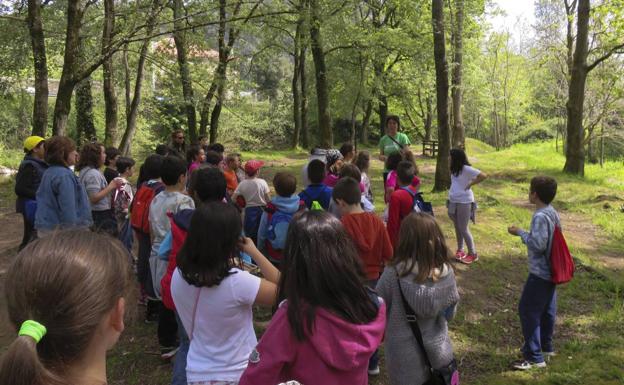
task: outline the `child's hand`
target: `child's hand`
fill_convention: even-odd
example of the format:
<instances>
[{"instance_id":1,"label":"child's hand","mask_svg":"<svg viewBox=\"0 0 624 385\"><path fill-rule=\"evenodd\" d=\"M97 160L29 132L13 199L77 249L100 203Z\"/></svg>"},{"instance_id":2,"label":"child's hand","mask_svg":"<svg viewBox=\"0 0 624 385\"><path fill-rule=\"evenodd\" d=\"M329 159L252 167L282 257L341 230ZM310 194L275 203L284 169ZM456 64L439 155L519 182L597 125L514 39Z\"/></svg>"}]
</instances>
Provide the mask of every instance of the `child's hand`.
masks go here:
<instances>
[{"instance_id":1,"label":"child's hand","mask_svg":"<svg viewBox=\"0 0 624 385\"><path fill-rule=\"evenodd\" d=\"M508 228L508 232L513 235L519 235L521 229L514 225L509 227Z\"/></svg>"},{"instance_id":2,"label":"child's hand","mask_svg":"<svg viewBox=\"0 0 624 385\"><path fill-rule=\"evenodd\" d=\"M257 251L257 249L251 238L247 237L241 237L240 243L241 251L242 251L250 255L255 251Z\"/></svg>"}]
</instances>

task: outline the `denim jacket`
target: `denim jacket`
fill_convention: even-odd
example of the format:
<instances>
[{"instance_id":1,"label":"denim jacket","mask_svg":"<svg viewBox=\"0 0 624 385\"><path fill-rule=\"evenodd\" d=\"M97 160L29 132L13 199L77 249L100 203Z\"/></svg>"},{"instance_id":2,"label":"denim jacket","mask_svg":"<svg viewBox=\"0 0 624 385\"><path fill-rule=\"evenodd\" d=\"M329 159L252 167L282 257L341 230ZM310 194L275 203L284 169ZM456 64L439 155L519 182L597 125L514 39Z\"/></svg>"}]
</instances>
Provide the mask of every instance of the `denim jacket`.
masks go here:
<instances>
[{"instance_id":1,"label":"denim jacket","mask_svg":"<svg viewBox=\"0 0 624 385\"><path fill-rule=\"evenodd\" d=\"M536 210L532 218L530 232L522 231L519 234L524 244L526 244L528 251L529 273L530 273L550 282L551 278L550 255L555 225L560 225L560 218L553 206L549 205L541 209Z\"/></svg>"},{"instance_id":2,"label":"denim jacket","mask_svg":"<svg viewBox=\"0 0 624 385\"><path fill-rule=\"evenodd\" d=\"M90 204L85 189L73 172L69 168L58 165L52 165L44 172L42 180L36 195L37 205L37 210L35 218L35 228L38 230L53 230L57 228L78 227L87 227L92 224L92 220Z\"/></svg>"}]
</instances>

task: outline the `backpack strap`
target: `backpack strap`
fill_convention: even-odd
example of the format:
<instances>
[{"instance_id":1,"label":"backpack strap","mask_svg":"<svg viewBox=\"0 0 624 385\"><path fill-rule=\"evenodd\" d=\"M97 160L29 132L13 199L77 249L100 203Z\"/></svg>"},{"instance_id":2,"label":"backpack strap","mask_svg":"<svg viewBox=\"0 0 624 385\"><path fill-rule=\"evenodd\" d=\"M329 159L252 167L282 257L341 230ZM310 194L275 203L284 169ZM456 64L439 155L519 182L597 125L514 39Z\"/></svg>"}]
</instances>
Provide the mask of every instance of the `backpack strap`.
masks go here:
<instances>
[{"instance_id":1,"label":"backpack strap","mask_svg":"<svg viewBox=\"0 0 624 385\"><path fill-rule=\"evenodd\" d=\"M270 202L264 207L264 211L268 213L270 215L274 214L277 210L277 207L271 202Z\"/></svg>"},{"instance_id":2,"label":"backpack strap","mask_svg":"<svg viewBox=\"0 0 624 385\"><path fill-rule=\"evenodd\" d=\"M306 204L304 200L300 200L299 202L299 206L297 211L303 211L307 208Z\"/></svg>"}]
</instances>

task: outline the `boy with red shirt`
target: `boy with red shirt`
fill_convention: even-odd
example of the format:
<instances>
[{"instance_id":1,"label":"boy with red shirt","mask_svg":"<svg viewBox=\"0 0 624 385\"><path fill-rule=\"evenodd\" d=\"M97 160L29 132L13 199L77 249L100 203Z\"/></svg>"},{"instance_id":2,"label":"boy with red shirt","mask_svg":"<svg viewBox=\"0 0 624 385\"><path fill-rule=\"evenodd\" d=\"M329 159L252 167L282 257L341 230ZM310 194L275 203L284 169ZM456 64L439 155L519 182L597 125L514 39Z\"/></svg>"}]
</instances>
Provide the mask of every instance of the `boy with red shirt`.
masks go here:
<instances>
[{"instance_id":1,"label":"boy with red shirt","mask_svg":"<svg viewBox=\"0 0 624 385\"><path fill-rule=\"evenodd\" d=\"M401 221L413 211L414 203L413 195L404 189L409 189L414 194L418 192L411 184L416 172L414 164L409 161L401 161L398 165L396 171L399 184L401 188L396 190L390 195L389 203L387 229L389 235L393 246L397 244Z\"/></svg>"}]
</instances>

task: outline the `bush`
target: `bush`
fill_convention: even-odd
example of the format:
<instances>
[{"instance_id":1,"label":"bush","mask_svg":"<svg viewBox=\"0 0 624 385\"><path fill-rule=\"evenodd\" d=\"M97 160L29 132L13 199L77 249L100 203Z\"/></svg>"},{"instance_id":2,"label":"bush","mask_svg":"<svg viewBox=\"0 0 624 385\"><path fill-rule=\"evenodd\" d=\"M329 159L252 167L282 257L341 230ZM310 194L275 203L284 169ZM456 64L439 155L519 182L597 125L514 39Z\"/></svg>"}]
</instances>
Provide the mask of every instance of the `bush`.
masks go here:
<instances>
[{"instance_id":1,"label":"bush","mask_svg":"<svg viewBox=\"0 0 624 385\"><path fill-rule=\"evenodd\" d=\"M528 143L553 139L555 138L557 130L557 126L561 122L557 119L550 119L545 121L534 121L528 123L517 130L513 137L513 143Z\"/></svg>"}]
</instances>

